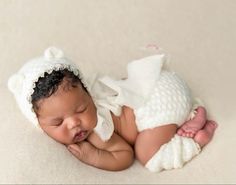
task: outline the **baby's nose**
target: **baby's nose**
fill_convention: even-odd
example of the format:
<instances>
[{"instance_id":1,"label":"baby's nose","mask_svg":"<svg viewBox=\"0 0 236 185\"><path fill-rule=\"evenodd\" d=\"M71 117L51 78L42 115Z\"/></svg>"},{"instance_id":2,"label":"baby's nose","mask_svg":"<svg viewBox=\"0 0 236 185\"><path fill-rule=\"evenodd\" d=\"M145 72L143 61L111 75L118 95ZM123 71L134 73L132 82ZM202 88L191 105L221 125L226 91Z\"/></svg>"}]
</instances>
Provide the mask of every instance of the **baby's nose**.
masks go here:
<instances>
[{"instance_id":1,"label":"baby's nose","mask_svg":"<svg viewBox=\"0 0 236 185\"><path fill-rule=\"evenodd\" d=\"M74 117L73 117L69 119L67 125L68 125L68 129L72 129L79 126L81 123L81 122L78 118Z\"/></svg>"}]
</instances>

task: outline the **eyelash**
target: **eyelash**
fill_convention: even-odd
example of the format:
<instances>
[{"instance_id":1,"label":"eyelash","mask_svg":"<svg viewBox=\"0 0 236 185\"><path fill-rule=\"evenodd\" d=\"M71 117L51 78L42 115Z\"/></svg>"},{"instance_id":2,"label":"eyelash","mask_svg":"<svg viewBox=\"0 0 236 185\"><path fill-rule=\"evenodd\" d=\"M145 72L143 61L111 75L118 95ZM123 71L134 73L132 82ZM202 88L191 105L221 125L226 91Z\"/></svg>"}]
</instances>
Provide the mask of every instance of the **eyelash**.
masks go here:
<instances>
[{"instance_id":1,"label":"eyelash","mask_svg":"<svg viewBox=\"0 0 236 185\"><path fill-rule=\"evenodd\" d=\"M62 121L59 122L52 126L59 126L64 122Z\"/></svg>"},{"instance_id":2,"label":"eyelash","mask_svg":"<svg viewBox=\"0 0 236 185\"><path fill-rule=\"evenodd\" d=\"M80 111L77 111L77 113L82 113L86 111L87 109L87 107L86 107Z\"/></svg>"},{"instance_id":3,"label":"eyelash","mask_svg":"<svg viewBox=\"0 0 236 185\"><path fill-rule=\"evenodd\" d=\"M63 120L59 122L52 126L56 126L56 127L60 126L63 122ZM88 107L86 107L82 110L77 112L78 113L82 113L86 111Z\"/></svg>"}]
</instances>

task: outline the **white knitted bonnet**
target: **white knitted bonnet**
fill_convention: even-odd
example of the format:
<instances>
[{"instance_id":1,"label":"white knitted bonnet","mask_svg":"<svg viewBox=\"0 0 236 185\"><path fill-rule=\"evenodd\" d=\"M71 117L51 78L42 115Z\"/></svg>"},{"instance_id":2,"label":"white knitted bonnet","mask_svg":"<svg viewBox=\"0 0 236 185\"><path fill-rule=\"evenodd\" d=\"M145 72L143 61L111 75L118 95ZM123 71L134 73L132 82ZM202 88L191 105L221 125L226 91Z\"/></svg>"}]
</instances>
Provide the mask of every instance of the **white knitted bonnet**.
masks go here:
<instances>
[{"instance_id":1,"label":"white knitted bonnet","mask_svg":"<svg viewBox=\"0 0 236 185\"><path fill-rule=\"evenodd\" d=\"M58 71L59 70L67 69L72 72L79 77L84 86L87 87L87 85L81 73L76 65L64 56L64 53L60 49L53 47L49 47L51 48L46 49L43 56L35 58L24 64L20 70L9 78L8 82L8 86L9 90L13 93L18 104L22 112L34 125L39 126L38 120L33 108L31 101L32 100L31 96L34 92L35 84L38 81L39 77L44 77L46 71L49 74L54 70Z\"/></svg>"}]
</instances>

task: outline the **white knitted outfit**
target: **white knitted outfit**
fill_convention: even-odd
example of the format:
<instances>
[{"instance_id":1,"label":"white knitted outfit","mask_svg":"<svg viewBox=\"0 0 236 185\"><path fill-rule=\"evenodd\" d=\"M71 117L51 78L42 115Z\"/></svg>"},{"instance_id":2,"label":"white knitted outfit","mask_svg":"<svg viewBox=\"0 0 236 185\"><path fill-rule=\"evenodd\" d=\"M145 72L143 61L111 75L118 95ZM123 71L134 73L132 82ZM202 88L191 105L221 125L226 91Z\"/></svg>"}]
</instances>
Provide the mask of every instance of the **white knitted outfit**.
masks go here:
<instances>
[{"instance_id":1,"label":"white knitted outfit","mask_svg":"<svg viewBox=\"0 0 236 185\"><path fill-rule=\"evenodd\" d=\"M121 108L125 105L131 107L134 111L138 130L141 131L150 128L172 123L181 124L189 118L189 116L193 116L193 111L197 104L193 105L191 94L189 89L185 82L178 77L175 73L162 70L164 59L164 55L155 55L131 62L127 65L128 76L126 80L117 80L107 77L99 78L95 76L86 79L76 65L66 58L61 50L52 47L45 51L44 56L37 58L31 60L27 63L15 74L8 80L8 87L14 95L19 106L23 114L33 123L38 126L38 120L33 108L31 101L31 95L33 94L35 85L39 78L44 76L45 72L50 73L54 70L68 69L76 75L80 77L82 83L87 89L92 97L97 109L97 117L98 121L94 130L100 137L104 141L109 140L114 131L114 127L110 111L119 116L121 113ZM151 171L159 171L163 169L179 168L186 162L199 153L200 149L199 145L189 138L184 138L176 135L170 142L163 145L157 153L147 162L146 167Z\"/></svg>"},{"instance_id":2,"label":"white knitted outfit","mask_svg":"<svg viewBox=\"0 0 236 185\"><path fill-rule=\"evenodd\" d=\"M140 132L144 130L160 126L174 123L178 125L182 124L187 120L193 117L195 108L202 104L198 99L193 100L190 90L185 82L173 72L166 71L162 69L164 59L164 55L156 55L134 61L128 64L127 68L128 74L128 78L125 80L114 80L108 77L99 78L100 84L104 89L108 88L110 92L106 91L104 97L100 98L100 104L110 110L117 115L119 115L121 106L125 105L134 109L137 127ZM158 172L164 169L181 168L186 162L190 160L201 151L200 146L191 139L175 135L168 143L164 144L156 154L147 162L146 167L153 172ZM101 92L96 90L92 92ZM100 135L105 134L101 132Z\"/></svg>"},{"instance_id":3,"label":"white knitted outfit","mask_svg":"<svg viewBox=\"0 0 236 185\"><path fill-rule=\"evenodd\" d=\"M95 79L91 90L96 100L106 108L111 110L115 115L119 115L121 111L121 107L124 105L131 107L134 111L138 131L141 131L163 125L174 123L180 125L194 116L194 111L196 107L202 104L199 100L193 99L189 88L185 82L174 72L161 69L165 60L164 55L155 55L134 61L128 64L127 70L128 72L128 77L124 80L115 80L107 76Z\"/></svg>"},{"instance_id":4,"label":"white knitted outfit","mask_svg":"<svg viewBox=\"0 0 236 185\"><path fill-rule=\"evenodd\" d=\"M192 108L192 99L190 91L188 87L185 82L178 77L175 73L166 71L162 71L159 78L154 87L153 91L145 104L141 107L134 110L138 130L141 131L145 129L152 128L166 124L174 123L180 125L185 122L187 118L188 118Z\"/></svg>"}]
</instances>

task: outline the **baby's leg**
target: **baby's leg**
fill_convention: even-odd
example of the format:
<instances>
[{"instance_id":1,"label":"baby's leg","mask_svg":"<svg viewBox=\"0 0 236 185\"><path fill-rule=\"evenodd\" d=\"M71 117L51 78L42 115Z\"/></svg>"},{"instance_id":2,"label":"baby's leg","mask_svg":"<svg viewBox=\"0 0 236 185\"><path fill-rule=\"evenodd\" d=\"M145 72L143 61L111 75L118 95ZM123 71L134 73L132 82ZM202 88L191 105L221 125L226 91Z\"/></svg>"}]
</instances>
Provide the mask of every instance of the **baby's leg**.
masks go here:
<instances>
[{"instance_id":1,"label":"baby's leg","mask_svg":"<svg viewBox=\"0 0 236 185\"><path fill-rule=\"evenodd\" d=\"M203 129L197 132L197 133L194 138L195 142L196 142L202 147L209 143L211 140L214 134L215 130L217 127L217 123L213 121L209 120L208 119Z\"/></svg>"},{"instance_id":2,"label":"baby's leg","mask_svg":"<svg viewBox=\"0 0 236 185\"><path fill-rule=\"evenodd\" d=\"M192 138L183 137L176 134L177 126L176 124L171 124L149 129L140 132L138 136L135 143L135 150L136 158L148 169L153 172L158 172L165 169L181 168L185 163L189 161L201 151L200 145L195 142Z\"/></svg>"},{"instance_id":3,"label":"baby's leg","mask_svg":"<svg viewBox=\"0 0 236 185\"><path fill-rule=\"evenodd\" d=\"M141 132L138 135L135 142L135 153L136 157L141 163L141 164L145 165L150 158L157 152L162 145L169 142L174 136L176 134L177 126L176 124L170 124L162 126L153 128L154 129L148 129Z\"/></svg>"},{"instance_id":4,"label":"baby's leg","mask_svg":"<svg viewBox=\"0 0 236 185\"><path fill-rule=\"evenodd\" d=\"M184 137L189 137L193 138L197 132L203 128L206 122L207 116L206 111L204 107L198 107L196 116L192 119L186 122L178 129L177 134Z\"/></svg>"}]
</instances>

